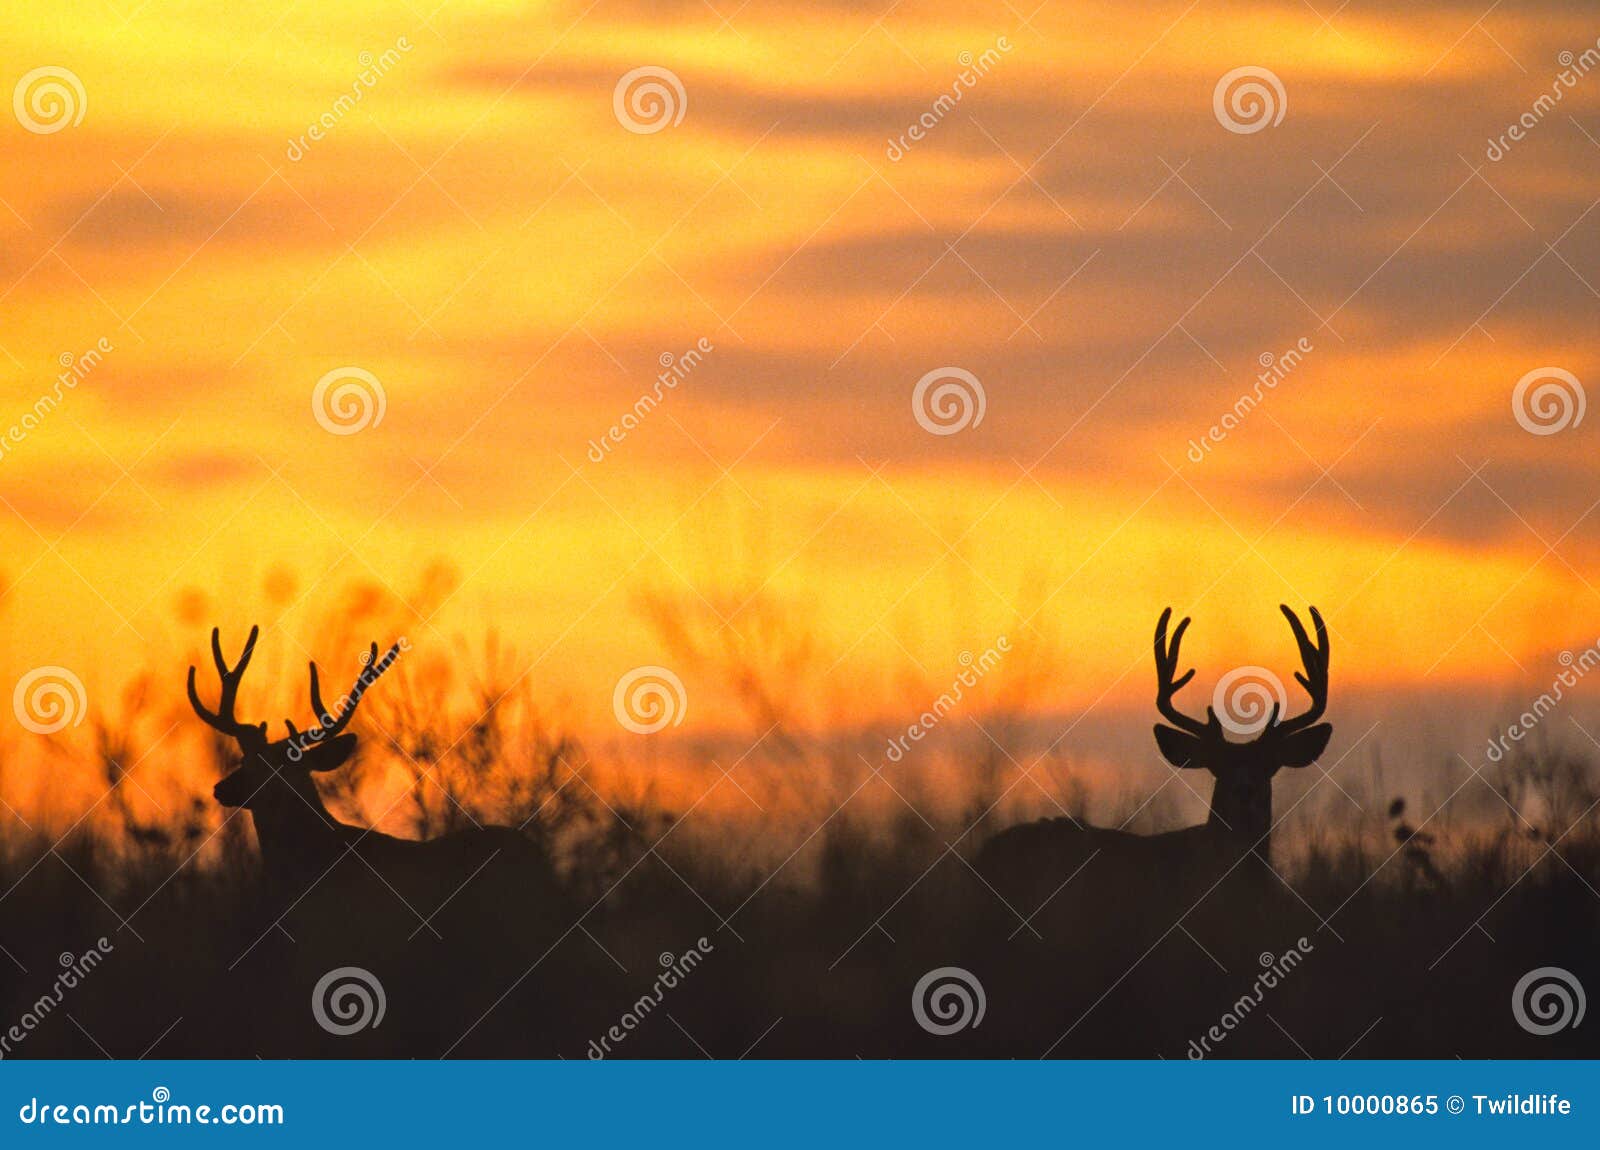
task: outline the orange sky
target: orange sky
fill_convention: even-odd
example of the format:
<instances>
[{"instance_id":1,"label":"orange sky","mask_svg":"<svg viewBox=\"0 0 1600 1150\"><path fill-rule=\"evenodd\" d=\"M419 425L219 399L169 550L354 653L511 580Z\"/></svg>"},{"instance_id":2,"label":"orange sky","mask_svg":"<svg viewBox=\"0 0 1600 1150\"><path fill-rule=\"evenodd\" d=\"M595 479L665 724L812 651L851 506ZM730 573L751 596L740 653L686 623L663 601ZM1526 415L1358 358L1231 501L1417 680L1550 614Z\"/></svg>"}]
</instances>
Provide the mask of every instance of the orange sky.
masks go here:
<instances>
[{"instance_id":1,"label":"orange sky","mask_svg":"<svg viewBox=\"0 0 1600 1150\"><path fill-rule=\"evenodd\" d=\"M882 687L912 678L938 685L1001 634L1060 653L1069 671L1032 705L1066 710L1149 695L1149 627L1167 602L1191 614L1203 688L1233 662L1294 669L1277 602L1320 605L1334 630L1336 687L1550 679L1556 654L1600 637L1595 418L1534 436L1512 411L1518 380L1553 366L1592 386L1600 259L1600 74L1580 75L1496 161L1486 151L1600 34L1582 4L1455 6L1280 4L1023 4L783 5L760 0L650 4L372 3L286 7L88 1L0 12L4 88L16 97L0 128L0 428L0 547L7 681L40 664L70 667L101 700L130 668L182 663L213 619L238 641L254 619L291 655L352 582L375 582L413 605L408 638L433 651L492 626L514 639L528 679L586 723L608 722L618 676L677 656L639 609L642 595L667 592L750 633L770 614L811 633L816 723L894 714ZM945 367L971 373L983 390L982 422L933 435L913 416L917 381ZM1230 132L1213 107L1218 79L1248 65L1282 82L1282 121ZM682 86L658 131L630 132L614 108L618 80L640 66L668 70ZM384 403L381 422L333 435L312 410L318 380L343 371ZM1190 448L1250 390L1263 360L1299 346L1300 362L1206 453ZM710 348L598 463L590 446L654 387L661 362ZM689 730L730 720L732 692L685 666ZM28 109L25 74L65 68L67 109ZM984 69L953 107L932 111L966 62ZM58 394L56 374L98 347L99 362ZM447 595L418 593L440 559L452 571ZM924 138L892 147L926 113Z\"/></svg>"}]
</instances>

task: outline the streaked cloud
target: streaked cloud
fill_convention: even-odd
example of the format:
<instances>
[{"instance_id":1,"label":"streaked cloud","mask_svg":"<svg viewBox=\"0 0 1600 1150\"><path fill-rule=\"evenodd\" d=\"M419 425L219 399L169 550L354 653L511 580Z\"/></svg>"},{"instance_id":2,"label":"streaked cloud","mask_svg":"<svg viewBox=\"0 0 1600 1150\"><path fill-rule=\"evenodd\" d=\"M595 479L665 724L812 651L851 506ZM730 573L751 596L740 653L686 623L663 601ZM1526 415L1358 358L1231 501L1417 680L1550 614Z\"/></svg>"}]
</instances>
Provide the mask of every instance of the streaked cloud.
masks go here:
<instances>
[{"instance_id":1,"label":"streaked cloud","mask_svg":"<svg viewBox=\"0 0 1600 1150\"><path fill-rule=\"evenodd\" d=\"M1051 708L1121 700L1152 615L1171 599L1229 622L1242 648L1269 635L1277 599L1322 602L1341 634L1344 672L1365 684L1491 681L1600 624L1593 569L1591 424L1539 438L1514 421L1510 391L1524 373L1547 364L1600 380L1592 342L1600 267L1600 74L1582 76L1502 160L1485 151L1600 33L1582 4L1373 6L1317 15L1304 5L1056 5L1025 20L1003 5L910 3L879 17L846 4L794 9L758 0L720 20L707 5L450 4L427 18L401 2L363 12L231 13L198 2L125 17L93 4L0 18L15 81L35 61L71 67L88 95L83 123L50 136L0 129L0 425L28 412L71 356L107 336L116 349L0 462L0 540L22 662L165 637L189 588L242 620L265 572L291 570L304 614L355 577L406 589L441 556L458 576L434 637L496 628L525 638L536 682L600 717L616 669L662 655L636 604L642 586L666 586L740 613L754 587L805 617L840 674L875 681L1017 620L1075 654ZM910 415L911 386L945 364L975 373L988 398L981 427L930 437ZM683 123L650 136L627 132L612 113L616 80L644 63L672 69L688 94ZM1248 136L1225 131L1211 111L1214 84L1243 63L1272 69L1288 96L1282 124ZM312 385L344 365L383 381L385 422L353 436L329 436L311 417ZM716 349L597 465L585 451L654 387L662 362L705 339ZM1014 46L896 160L885 148L958 83L965 59L1004 38ZM1238 416L1263 364L1304 339L1315 349ZM1196 464L1186 450L1232 412L1237 424ZM739 555L740 578L705 561L710 538ZM953 609L950 588L969 583L975 602Z\"/></svg>"}]
</instances>

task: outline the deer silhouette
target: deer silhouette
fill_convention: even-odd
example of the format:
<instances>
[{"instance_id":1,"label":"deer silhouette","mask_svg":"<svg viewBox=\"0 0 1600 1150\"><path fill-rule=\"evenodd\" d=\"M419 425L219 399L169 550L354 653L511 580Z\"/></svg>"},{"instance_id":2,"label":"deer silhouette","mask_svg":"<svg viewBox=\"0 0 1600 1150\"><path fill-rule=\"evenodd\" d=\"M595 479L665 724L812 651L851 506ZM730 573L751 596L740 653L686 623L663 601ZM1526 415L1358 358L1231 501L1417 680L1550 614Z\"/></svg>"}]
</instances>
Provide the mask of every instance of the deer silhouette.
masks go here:
<instances>
[{"instance_id":1,"label":"deer silhouette","mask_svg":"<svg viewBox=\"0 0 1600 1150\"><path fill-rule=\"evenodd\" d=\"M325 806L312 775L344 766L356 750L357 736L345 732L364 693L400 654L398 643L381 658L373 642L363 671L335 714L322 701L317 663L310 662L310 699L317 724L303 732L286 719L287 738L270 740L267 723L241 722L235 714L240 683L254 651L260 628L253 627L237 663L230 667L223 655L218 629L211 631L212 652L222 689L215 712L199 699L194 665L189 668L188 696L195 711L210 727L236 741L241 755L239 766L214 785L213 797L225 807L246 809L253 819L266 878L296 905L319 887L330 914L347 922L366 914L359 904L351 905L351 881L378 888L377 894L393 905L397 895L409 910L412 928L437 933L433 918L448 902L482 911L485 903L510 916L511 895L536 898L552 876L546 854L515 828L495 826L470 828L425 841L407 840L337 821Z\"/></svg>"},{"instance_id":2,"label":"deer silhouette","mask_svg":"<svg viewBox=\"0 0 1600 1150\"><path fill-rule=\"evenodd\" d=\"M1207 771L1214 777L1209 816L1204 824L1153 835L1086 826L1071 818L1050 818L1009 828L990 839L978 854L978 868L999 890L1051 896L1081 867L1107 868L1169 888L1213 881L1236 869L1261 874L1268 865L1272 822L1272 779L1282 767L1301 768L1314 762L1327 746L1333 728L1319 721L1327 705L1330 639L1317 608L1310 608L1315 643L1290 607L1280 606L1296 638L1304 670L1294 675L1311 699L1306 712L1280 721L1280 705L1274 703L1264 728L1249 742L1230 742L1213 707L1204 722L1179 712L1173 698L1195 675L1193 668L1178 676L1179 646L1191 620L1184 617L1168 637L1171 607L1160 615L1154 638L1158 713L1171 725L1155 724L1154 735L1162 755L1175 769Z\"/></svg>"}]
</instances>

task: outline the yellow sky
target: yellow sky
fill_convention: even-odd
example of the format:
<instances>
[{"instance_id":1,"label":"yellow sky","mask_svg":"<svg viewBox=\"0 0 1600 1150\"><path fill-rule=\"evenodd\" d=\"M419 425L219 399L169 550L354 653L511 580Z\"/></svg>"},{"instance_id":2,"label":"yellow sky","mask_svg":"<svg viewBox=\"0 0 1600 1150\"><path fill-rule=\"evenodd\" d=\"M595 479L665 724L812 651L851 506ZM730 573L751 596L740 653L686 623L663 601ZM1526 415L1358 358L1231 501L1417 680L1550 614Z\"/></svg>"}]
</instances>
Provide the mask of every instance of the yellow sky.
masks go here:
<instances>
[{"instance_id":1,"label":"yellow sky","mask_svg":"<svg viewBox=\"0 0 1600 1150\"><path fill-rule=\"evenodd\" d=\"M411 641L436 650L491 627L514 640L528 678L585 723L607 723L619 675L678 657L640 602L672 595L753 643L770 615L812 635L809 720L820 724L893 714L883 684L948 681L959 657L1005 634L1060 654L1070 671L1029 705L1065 710L1148 695L1147 634L1167 602L1198 617L1191 647L1210 678L1239 661L1294 669L1277 602L1320 605L1335 633L1336 687L1549 679L1557 653L1600 637L1594 423L1533 435L1515 418L1513 390L1528 373L1556 367L1592 385L1600 260L1600 75L1580 75L1598 30L1580 5L1430 7L1279 4L1046 5L902 3L883 16L851 4L659 4L363 3L294 7L89 1L0 12L4 89L17 97L0 126L0 398L0 550L6 671L64 665L102 699L129 670L172 662L172 681L213 620L235 635L262 619L286 652L317 646L314 626L354 583L373 583L412 605ZM982 387L983 420L941 436L914 418L917 381L955 367ZM1213 105L1218 80L1240 66L1266 70L1281 83L1281 121L1232 132ZM666 123L616 104L618 81L639 67L668 72ZM686 667L689 730L732 720L733 690ZM353 433L313 397L329 374L384 403ZM1294 349L1293 366L1225 428L1262 369ZM658 399L595 460L593 446L647 394ZM704 349L670 389L655 383L664 359ZM1527 114L1533 125L1492 160L1490 144ZM419 592L443 563L447 592ZM64 362L93 365L58 387Z\"/></svg>"}]
</instances>

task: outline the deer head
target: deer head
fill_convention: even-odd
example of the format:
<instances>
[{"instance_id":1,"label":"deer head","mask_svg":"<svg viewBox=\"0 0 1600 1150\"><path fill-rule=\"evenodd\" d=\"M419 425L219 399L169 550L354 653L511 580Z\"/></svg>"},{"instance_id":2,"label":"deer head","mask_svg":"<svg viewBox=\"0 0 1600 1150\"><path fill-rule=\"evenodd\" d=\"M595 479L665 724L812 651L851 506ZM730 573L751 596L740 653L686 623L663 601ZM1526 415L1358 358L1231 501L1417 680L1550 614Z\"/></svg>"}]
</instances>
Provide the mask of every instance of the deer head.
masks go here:
<instances>
[{"instance_id":1,"label":"deer head","mask_svg":"<svg viewBox=\"0 0 1600 1150\"><path fill-rule=\"evenodd\" d=\"M260 629L253 627L237 664L230 668L222 653L218 629L212 630L212 651L222 688L216 712L202 704L196 686L196 667L189 667L188 696L195 711L210 727L236 740L243 755L240 765L216 784L213 797L224 806L246 808L257 814L276 809L305 815L324 812L310 773L332 770L346 763L356 748L356 736L344 733L364 692L398 655L398 644L379 661L377 643L372 644L367 664L336 715L322 703L317 665L310 662L310 694L316 725L302 733L286 718L287 738L275 741L268 739L268 723L242 723L234 716L239 686L252 655Z\"/></svg>"},{"instance_id":2,"label":"deer head","mask_svg":"<svg viewBox=\"0 0 1600 1150\"><path fill-rule=\"evenodd\" d=\"M1279 721L1279 704L1274 704L1265 728L1250 742L1229 742L1212 707L1205 723L1185 715L1175 708L1173 697L1195 675L1193 668L1176 678L1181 639L1191 620L1184 617L1167 641L1171 607L1163 612L1156 628L1154 646L1158 679L1157 710L1172 726L1157 724L1153 731L1162 754L1174 767L1206 769L1215 777L1209 825L1252 838L1264 849L1271 825L1271 779L1282 767L1301 768L1317 760L1331 737L1331 725L1317 722L1327 705L1329 641L1324 622L1314 606L1309 610L1317 639L1314 645L1292 609L1280 606L1296 638L1304 670L1294 675L1310 697L1310 707L1301 715Z\"/></svg>"}]
</instances>

